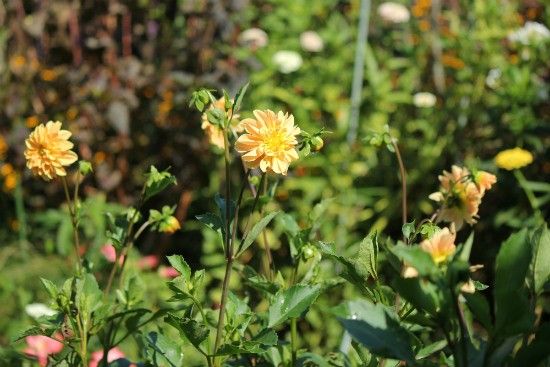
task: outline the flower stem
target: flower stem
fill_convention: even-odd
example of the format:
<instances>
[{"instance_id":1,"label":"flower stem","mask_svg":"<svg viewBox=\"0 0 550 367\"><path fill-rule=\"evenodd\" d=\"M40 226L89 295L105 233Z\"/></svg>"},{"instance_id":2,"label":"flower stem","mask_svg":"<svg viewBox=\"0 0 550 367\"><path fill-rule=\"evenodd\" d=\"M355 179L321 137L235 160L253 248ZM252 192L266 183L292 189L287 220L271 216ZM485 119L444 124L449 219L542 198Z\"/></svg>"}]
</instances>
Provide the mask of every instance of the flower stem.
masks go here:
<instances>
[{"instance_id":1,"label":"flower stem","mask_svg":"<svg viewBox=\"0 0 550 367\"><path fill-rule=\"evenodd\" d=\"M80 255L79 250L80 246L78 228L78 220L76 212L76 207L77 193L75 190L75 199L73 203L70 196L67 182L66 177L62 176L62 181L69 211L71 219L74 240L73 243L77 260L77 274L81 276L82 268L82 264Z\"/></svg>"},{"instance_id":2,"label":"flower stem","mask_svg":"<svg viewBox=\"0 0 550 367\"><path fill-rule=\"evenodd\" d=\"M407 222L407 180L406 175L407 177L406 171L399 148L394 137L391 140L392 145L394 148L398 162L399 166L401 180L402 186L402 223L404 226ZM404 242L407 243L407 238L404 237Z\"/></svg>"},{"instance_id":3,"label":"flower stem","mask_svg":"<svg viewBox=\"0 0 550 367\"><path fill-rule=\"evenodd\" d=\"M537 200L533 192L527 185L527 180L523 174L520 169L515 169L513 172L520 185L524 191L527 197L531 207L532 208L537 219L542 219L542 214L540 210L538 205Z\"/></svg>"},{"instance_id":4,"label":"flower stem","mask_svg":"<svg viewBox=\"0 0 550 367\"><path fill-rule=\"evenodd\" d=\"M297 319L292 317L291 322L291 365L294 366L296 365L297 351Z\"/></svg>"}]
</instances>

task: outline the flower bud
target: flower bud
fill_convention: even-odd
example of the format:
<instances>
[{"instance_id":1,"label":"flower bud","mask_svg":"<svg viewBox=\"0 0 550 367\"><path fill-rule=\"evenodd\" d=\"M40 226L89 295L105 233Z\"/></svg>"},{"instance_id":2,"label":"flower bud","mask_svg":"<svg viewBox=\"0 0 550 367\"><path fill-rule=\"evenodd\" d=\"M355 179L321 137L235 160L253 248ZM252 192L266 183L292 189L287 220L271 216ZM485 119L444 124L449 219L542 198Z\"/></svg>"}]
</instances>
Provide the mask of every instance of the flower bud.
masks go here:
<instances>
[{"instance_id":1,"label":"flower bud","mask_svg":"<svg viewBox=\"0 0 550 367\"><path fill-rule=\"evenodd\" d=\"M318 136L316 136L311 139L311 144L314 150L317 151L321 150L324 145L324 142L322 138Z\"/></svg>"}]
</instances>

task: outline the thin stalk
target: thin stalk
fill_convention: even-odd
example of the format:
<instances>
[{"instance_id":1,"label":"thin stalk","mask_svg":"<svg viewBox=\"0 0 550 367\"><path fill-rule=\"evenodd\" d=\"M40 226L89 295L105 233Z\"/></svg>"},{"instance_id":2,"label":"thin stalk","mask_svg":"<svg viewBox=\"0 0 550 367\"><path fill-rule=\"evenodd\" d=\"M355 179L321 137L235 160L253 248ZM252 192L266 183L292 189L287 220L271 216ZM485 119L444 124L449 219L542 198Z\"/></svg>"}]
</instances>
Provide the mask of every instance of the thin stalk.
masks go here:
<instances>
[{"instance_id":1,"label":"thin stalk","mask_svg":"<svg viewBox=\"0 0 550 367\"><path fill-rule=\"evenodd\" d=\"M74 240L73 243L77 260L77 271L78 275L81 275L82 269L81 256L80 258L79 250L80 246L78 230L78 220L76 216L76 203L72 203L70 195L66 178L63 175L62 181L69 211L71 219Z\"/></svg>"},{"instance_id":2,"label":"thin stalk","mask_svg":"<svg viewBox=\"0 0 550 367\"><path fill-rule=\"evenodd\" d=\"M395 139L392 138L391 140L393 148L394 148L398 162L399 166L401 180L402 186L402 222L404 226L407 222L407 180L406 175L407 177L406 171L399 148L397 144ZM404 237L404 242L407 243L407 238Z\"/></svg>"},{"instance_id":3,"label":"thin stalk","mask_svg":"<svg viewBox=\"0 0 550 367\"><path fill-rule=\"evenodd\" d=\"M291 322L291 364L293 367L296 365L297 355L297 341L298 343L297 336L297 319L292 317Z\"/></svg>"},{"instance_id":4,"label":"thin stalk","mask_svg":"<svg viewBox=\"0 0 550 367\"><path fill-rule=\"evenodd\" d=\"M462 366L466 367L468 365L467 346L466 342L468 333L466 324L462 310L460 308L458 297L454 293L451 287L451 295L453 299L453 306L458 320L460 332L460 341L462 362Z\"/></svg>"},{"instance_id":5,"label":"thin stalk","mask_svg":"<svg viewBox=\"0 0 550 367\"><path fill-rule=\"evenodd\" d=\"M267 263L267 267L266 271L268 279L269 280L273 280L274 272L274 264L270 246L269 241L268 243L267 233L264 228L264 230L262 230L262 235ZM263 193L265 196L267 192L268 182L267 178L264 182L263 189ZM261 210L260 215L263 216L263 210Z\"/></svg>"},{"instance_id":6,"label":"thin stalk","mask_svg":"<svg viewBox=\"0 0 550 367\"><path fill-rule=\"evenodd\" d=\"M538 205L537 200L533 192L527 185L527 180L519 168L512 171L518 182L524 191L527 197L531 207L532 208L537 219L541 219L543 217Z\"/></svg>"},{"instance_id":7,"label":"thin stalk","mask_svg":"<svg viewBox=\"0 0 550 367\"><path fill-rule=\"evenodd\" d=\"M222 296L220 306L218 322L214 347L214 354L216 353L221 342L222 338L224 323L226 302L234 257L233 250L233 243L230 238L230 229L231 227L230 212L231 194L230 189L230 166L229 143L227 135L227 128L224 131L224 157L226 181L226 193L225 197L226 203L226 213L225 217L226 223L225 240L224 246L226 258L226 265L222 288Z\"/></svg>"},{"instance_id":8,"label":"thin stalk","mask_svg":"<svg viewBox=\"0 0 550 367\"><path fill-rule=\"evenodd\" d=\"M27 225L25 208L24 203L21 181L18 174L17 181L15 191L15 205L16 215L18 222L18 229L19 241L21 246L26 249L28 248Z\"/></svg>"}]
</instances>

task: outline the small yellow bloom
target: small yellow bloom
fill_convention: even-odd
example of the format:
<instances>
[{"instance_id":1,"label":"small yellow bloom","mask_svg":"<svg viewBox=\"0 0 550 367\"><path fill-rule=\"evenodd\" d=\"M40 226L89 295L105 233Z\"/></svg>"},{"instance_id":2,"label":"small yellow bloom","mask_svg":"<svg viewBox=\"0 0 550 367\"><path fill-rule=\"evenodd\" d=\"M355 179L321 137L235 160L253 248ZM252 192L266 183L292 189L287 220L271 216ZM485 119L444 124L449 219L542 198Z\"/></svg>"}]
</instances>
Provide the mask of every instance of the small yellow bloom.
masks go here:
<instances>
[{"instance_id":1,"label":"small yellow bloom","mask_svg":"<svg viewBox=\"0 0 550 367\"><path fill-rule=\"evenodd\" d=\"M446 261L449 257L453 255L456 249L455 243L456 233L453 231L451 231L447 228L445 228L434 234L432 238L425 240L420 244L421 248L432 256L432 258L436 264L439 264Z\"/></svg>"},{"instance_id":2,"label":"small yellow bloom","mask_svg":"<svg viewBox=\"0 0 550 367\"><path fill-rule=\"evenodd\" d=\"M5 176L4 183L3 187L6 192L10 192L14 190L17 185L17 174L14 172Z\"/></svg>"},{"instance_id":3,"label":"small yellow bloom","mask_svg":"<svg viewBox=\"0 0 550 367\"><path fill-rule=\"evenodd\" d=\"M495 164L500 168L508 170L512 170L521 168L530 164L533 162L533 155L529 151L516 147L516 148L505 150L498 153L495 157Z\"/></svg>"},{"instance_id":4,"label":"small yellow bloom","mask_svg":"<svg viewBox=\"0 0 550 367\"><path fill-rule=\"evenodd\" d=\"M39 176L48 181L59 176L66 176L65 166L69 166L77 160L78 156L71 150L74 145L68 140L72 134L69 131L61 129L62 123L58 121L56 122L50 121L45 125L40 123L34 130L25 141L26 147L24 154L27 161L27 166L34 174Z\"/></svg>"},{"instance_id":5,"label":"small yellow bloom","mask_svg":"<svg viewBox=\"0 0 550 367\"><path fill-rule=\"evenodd\" d=\"M211 124L208 120L207 114L203 112L202 117L202 122L201 127L205 132L211 144L216 146L221 149L224 149L224 134L223 129L215 125ZM232 116L231 125L232 129L236 132L239 133L243 131L243 128L238 119L240 115L236 114ZM225 112L225 99L226 98L222 97L210 105L209 109L219 109ZM228 119L231 115L231 110L226 112Z\"/></svg>"},{"instance_id":6,"label":"small yellow bloom","mask_svg":"<svg viewBox=\"0 0 550 367\"><path fill-rule=\"evenodd\" d=\"M13 166L9 163L4 163L0 168L0 174L3 176L7 176L13 173L14 171Z\"/></svg>"},{"instance_id":7,"label":"small yellow bloom","mask_svg":"<svg viewBox=\"0 0 550 367\"><path fill-rule=\"evenodd\" d=\"M58 75L55 69L51 69L48 68L44 69L43 69L40 74L41 78L45 81L52 81L56 79Z\"/></svg>"},{"instance_id":8,"label":"small yellow bloom","mask_svg":"<svg viewBox=\"0 0 550 367\"><path fill-rule=\"evenodd\" d=\"M37 116L34 115L27 118L26 118L25 122L27 127L29 128L33 128L37 126L40 122Z\"/></svg>"},{"instance_id":9,"label":"small yellow bloom","mask_svg":"<svg viewBox=\"0 0 550 367\"><path fill-rule=\"evenodd\" d=\"M294 125L294 116L279 111L276 115L272 110L255 110L253 112L255 119L250 118L241 121L247 133L240 136L236 142L236 150L241 154L244 162L248 168L255 168L259 167L263 172L271 172L286 175L291 162L298 159L298 154L296 150L297 140L296 136L300 134L300 128Z\"/></svg>"},{"instance_id":10,"label":"small yellow bloom","mask_svg":"<svg viewBox=\"0 0 550 367\"><path fill-rule=\"evenodd\" d=\"M4 159L6 153L8 149L8 146L3 136L1 134L0 136L0 159Z\"/></svg>"},{"instance_id":11,"label":"small yellow bloom","mask_svg":"<svg viewBox=\"0 0 550 367\"><path fill-rule=\"evenodd\" d=\"M173 216L171 216L167 218L167 219L160 223L159 227L160 231L166 233L171 234L180 229L180 224L178 220Z\"/></svg>"}]
</instances>

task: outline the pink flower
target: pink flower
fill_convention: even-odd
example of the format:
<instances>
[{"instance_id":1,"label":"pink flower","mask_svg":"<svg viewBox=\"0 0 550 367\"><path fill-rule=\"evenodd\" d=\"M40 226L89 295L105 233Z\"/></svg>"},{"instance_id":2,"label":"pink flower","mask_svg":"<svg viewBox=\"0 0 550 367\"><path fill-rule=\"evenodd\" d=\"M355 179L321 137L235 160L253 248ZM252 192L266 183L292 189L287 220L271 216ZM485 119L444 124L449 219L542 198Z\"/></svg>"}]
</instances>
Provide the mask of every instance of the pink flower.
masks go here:
<instances>
[{"instance_id":1,"label":"pink flower","mask_svg":"<svg viewBox=\"0 0 550 367\"><path fill-rule=\"evenodd\" d=\"M114 246L110 244L106 244L101 247L100 251L103 255L107 261L112 263L115 262L116 258L116 250ZM121 265L124 260L124 256L121 256L119 260L119 264Z\"/></svg>"},{"instance_id":2,"label":"pink flower","mask_svg":"<svg viewBox=\"0 0 550 367\"><path fill-rule=\"evenodd\" d=\"M107 362L109 363L125 357L125 354L117 347L111 348L107 355ZM91 358L89 363L89 367L97 367L103 358L104 353L103 350L100 350L96 351L91 354Z\"/></svg>"},{"instance_id":3,"label":"pink flower","mask_svg":"<svg viewBox=\"0 0 550 367\"><path fill-rule=\"evenodd\" d=\"M163 266L158 269L158 272L161 277L169 279L174 278L179 276L180 274L176 269L172 267L167 267Z\"/></svg>"},{"instance_id":4,"label":"pink flower","mask_svg":"<svg viewBox=\"0 0 550 367\"><path fill-rule=\"evenodd\" d=\"M159 260L158 256L154 255L149 255L145 256L138 260L137 267L142 270L147 270L155 268L159 265L160 260Z\"/></svg>"},{"instance_id":5,"label":"pink flower","mask_svg":"<svg viewBox=\"0 0 550 367\"><path fill-rule=\"evenodd\" d=\"M37 335L33 336L29 336L25 338L26 344L27 342L27 347L24 351L25 354L36 357L40 366L42 367L46 367L48 363L48 356L54 354L61 352L64 346L61 342L49 337L41 335ZM62 336L57 333L53 336L57 339L62 339Z\"/></svg>"}]
</instances>

